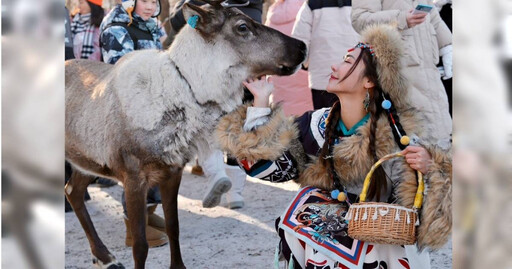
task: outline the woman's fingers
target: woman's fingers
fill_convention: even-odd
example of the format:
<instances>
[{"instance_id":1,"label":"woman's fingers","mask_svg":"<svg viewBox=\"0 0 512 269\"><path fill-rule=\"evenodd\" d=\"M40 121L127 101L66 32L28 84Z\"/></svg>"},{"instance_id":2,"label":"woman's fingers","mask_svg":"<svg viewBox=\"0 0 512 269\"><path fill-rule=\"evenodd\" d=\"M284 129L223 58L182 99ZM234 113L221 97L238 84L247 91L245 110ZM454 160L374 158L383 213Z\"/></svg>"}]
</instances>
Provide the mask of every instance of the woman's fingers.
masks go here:
<instances>
[{"instance_id":1,"label":"woman's fingers","mask_svg":"<svg viewBox=\"0 0 512 269\"><path fill-rule=\"evenodd\" d=\"M419 171L423 173L426 173L428 169L429 163L431 157L427 150L424 148L420 146L409 146L401 152L407 162L411 168Z\"/></svg>"}]
</instances>

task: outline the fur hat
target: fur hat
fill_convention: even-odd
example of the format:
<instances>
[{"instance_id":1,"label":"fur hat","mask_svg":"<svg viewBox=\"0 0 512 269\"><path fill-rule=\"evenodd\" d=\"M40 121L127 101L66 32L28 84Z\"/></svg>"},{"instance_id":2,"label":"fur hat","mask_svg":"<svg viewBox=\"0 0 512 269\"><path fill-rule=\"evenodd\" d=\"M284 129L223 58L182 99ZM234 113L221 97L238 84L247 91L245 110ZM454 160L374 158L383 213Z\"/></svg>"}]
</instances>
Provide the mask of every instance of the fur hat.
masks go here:
<instances>
[{"instance_id":1,"label":"fur hat","mask_svg":"<svg viewBox=\"0 0 512 269\"><path fill-rule=\"evenodd\" d=\"M377 72L380 85L383 91L389 95L395 107L402 108L408 103L408 83L403 73L402 64L403 46L401 36L396 27L388 24L376 24L367 26L362 33L362 41L367 44L371 45L375 54L377 65Z\"/></svg>"}]
</instances>

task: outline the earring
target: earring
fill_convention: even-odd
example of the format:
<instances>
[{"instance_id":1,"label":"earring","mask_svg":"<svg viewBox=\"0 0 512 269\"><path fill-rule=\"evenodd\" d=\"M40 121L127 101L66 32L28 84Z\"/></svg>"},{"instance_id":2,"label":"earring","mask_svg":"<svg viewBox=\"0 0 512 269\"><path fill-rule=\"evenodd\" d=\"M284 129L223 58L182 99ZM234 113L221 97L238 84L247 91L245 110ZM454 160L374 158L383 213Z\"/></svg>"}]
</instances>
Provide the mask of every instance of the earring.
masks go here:
<instances>
[{"instance_id":1,"label":"earring","mask_svg":"<svg viewBox=\"0 0 512 269\"><path fill-rule=\"evenodd\" d=\"M366 112L368 112L368 108L370 103L370 99L369 90L367 87L367 92L364 100L363 101L363 106Z\"/></svg>"}]
</instances>

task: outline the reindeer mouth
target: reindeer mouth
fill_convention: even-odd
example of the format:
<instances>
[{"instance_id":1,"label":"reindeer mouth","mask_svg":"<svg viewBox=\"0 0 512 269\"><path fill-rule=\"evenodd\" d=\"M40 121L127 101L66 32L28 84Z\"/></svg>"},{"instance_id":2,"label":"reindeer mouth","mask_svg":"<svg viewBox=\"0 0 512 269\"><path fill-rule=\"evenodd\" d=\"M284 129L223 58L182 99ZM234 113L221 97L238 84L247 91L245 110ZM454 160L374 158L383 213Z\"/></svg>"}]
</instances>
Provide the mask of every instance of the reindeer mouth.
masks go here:
<instances>
[{"instance_id":1,"label":"reindeer mouth","mask_svg":"<svg viewBox=\"0 0 512 269\"><path fill-rule=\"evenodd\" d=\"M290 74L294 73L294 72L296 68L297 67L292 67L284 65L278 65L279 71L283 74Z\"/></svg>"},{"instance_id":2,"label":"reindeer mouth","mask_svg":"<svg viewBox=\"0 0 512 269\"><path fill-rule=\"evenodd\" d=\"M253 73L254 74L249 77L261 78L260 77L268 75L286 76L294 74L298 69L299 69L300 65L292 65L292 66L284 64L279 64L272 67L268 67L262 70L258 70Z\"/></svg>"}]
</instances>

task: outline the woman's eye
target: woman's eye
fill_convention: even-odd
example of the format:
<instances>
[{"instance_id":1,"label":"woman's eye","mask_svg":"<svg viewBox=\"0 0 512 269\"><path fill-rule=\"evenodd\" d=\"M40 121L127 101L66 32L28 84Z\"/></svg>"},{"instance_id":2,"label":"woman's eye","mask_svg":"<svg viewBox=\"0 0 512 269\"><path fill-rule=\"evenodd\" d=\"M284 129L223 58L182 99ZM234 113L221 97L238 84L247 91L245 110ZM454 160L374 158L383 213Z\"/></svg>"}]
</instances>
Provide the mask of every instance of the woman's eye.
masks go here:
<instances>
[{"instance_id":1,"label":"woman's eye","mask_svg":"<svg viewBox=\"0 0 512 269\"><path fill-rule=\"evenodd\" d=\"M240 32L244 32L248 31L248 28L246 24L242 24L238 26L238 31Z\"/></svg>"}]
</instances>

